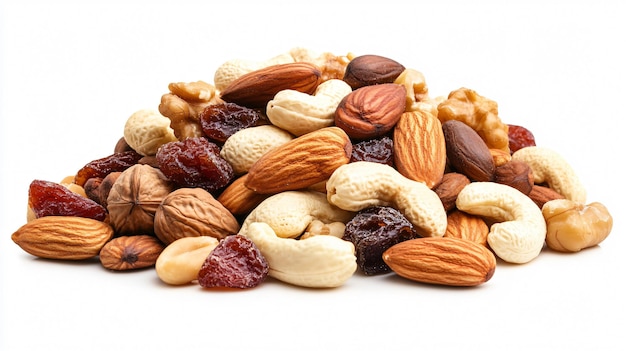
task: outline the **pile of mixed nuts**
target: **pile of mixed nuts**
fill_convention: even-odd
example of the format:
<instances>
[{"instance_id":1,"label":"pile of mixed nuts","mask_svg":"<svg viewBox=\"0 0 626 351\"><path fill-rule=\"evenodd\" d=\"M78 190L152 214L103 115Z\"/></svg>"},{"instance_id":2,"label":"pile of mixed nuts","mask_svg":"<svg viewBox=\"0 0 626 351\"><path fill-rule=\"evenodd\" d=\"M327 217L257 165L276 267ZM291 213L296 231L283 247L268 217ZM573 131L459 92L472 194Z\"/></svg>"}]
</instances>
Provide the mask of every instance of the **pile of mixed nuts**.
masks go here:
<instances>
[{"instance_id":1,"label":"pile of mixed nuts","mask_svg":"<svg viewBox=\"0 0 626 351\"><path fill-rule=\"evenodd\" d=\"M157 109L142 109L129 116L112 155L90 161L77 172L58 182L34 180L28 189L28 222L11 235L14 242L30 254L47 259L78 260L98 257L104 269L127 270L154 267L160 280L170 285L197 284L205 288L254 288L269 276L292 285L320 288L341 286L359 269L366 275L394 274L423 283L473 287L491 279L498 260L524 265L545 249L573 253L601 243L612 230L612 216L600 202L587 203L586 191L571 166L555 151L536 145L532 132L522 126L506 124L498 115L497 103L466 87L451 91L447 97L431 97L423 73L379 55L339 56L297 48L261 63L237 59L226 62L216 70L213 85L202 81L170 84Z\"/></svg>"}]
</instances>

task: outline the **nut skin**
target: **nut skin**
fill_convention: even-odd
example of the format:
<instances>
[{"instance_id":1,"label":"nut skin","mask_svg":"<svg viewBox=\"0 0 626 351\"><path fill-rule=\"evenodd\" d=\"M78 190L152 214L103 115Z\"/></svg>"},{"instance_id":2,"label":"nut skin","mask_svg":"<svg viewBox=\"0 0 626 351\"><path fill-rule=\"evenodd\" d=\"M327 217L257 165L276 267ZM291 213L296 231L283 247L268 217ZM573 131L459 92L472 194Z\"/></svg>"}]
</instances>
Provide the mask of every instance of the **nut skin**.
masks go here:
<instances>
[{"instance_id":1,"label":"nut skin","mask_svg":"<svg viewBox=\"0 0 626 351\"><path fill-rule=\"evenodd\" d=\"M352 138L358 140L370 139L382 136L391 130L396 124L405 111L406 99L406 90L404 86L392 83L365 86L354 91L343 98L337 107L335 114L335 125L341 128Z\"/></svg>"},{"instance_id":2,"label":"nut skin","mask_svg":"<svg viewBox=\"0 0 626 351\"><path fill-rule=\"evenodd\" d=\"M476 286L484 283L491 279L496 269L496 259L492 252L484 246L468 240L447 237L432 237L407 240L392 246L383 253L383 259L394 272L407 279L419 282L438 285L457 286Z\"/></svg>"},{"instance_id":3,"label":"nut skin","mask_svg":"<svg viewBox=\"0 0 626 351\"><path fill-rule=\"evenodd\" d=\"M396 61L379 55L364 55L353 58L346 67L343 79L354 90L369 85L389 83L393 83L398 76L405 70L404 66Z\"/></svg>"},{"instance_id":4,"label":"nut skin","mask_svg":"<svg viewBox=\"0 0 626 351\"><path fill-rule=\"evenodd\" d=\"M46 216L31 220L11 235L12 240L25 251L32 255L43 258L66 260L82 260L97 256L101 249L114 235L114 231L107 223L88 218L68 216Z\"/></svg>"},{"instance_id":5,"label":"nut skin","mask_svg":"<svg viewBox=\"0 0 626 351\"><path fill-rule=\"evenodd\" d=\"M448 224L444 237L452 237L472 241L484 246L487 247L487 239L489 232L489 227L485 221L485 220L478 216L471 215L461 211L456 210L448 214Z\"/></svg>"},{"instance_id":6,"label":"nut skin","mask_svg":"<svg viewBox=\"0 0 626 351\"><path fill-rule=\"evenodd\" d=\"M249 189L244 185L248 174L245 174L235 180L227 187L222 192L217 199L220 203L234 215L237 216L248 214L258 205L270 195L265 194L261 194Z\"/></svg>"},{"instance_id":7,"label":"nut skin","mask_svg":"<svg viewBox=\"0 0 626 351\"><path fill-rule=\"evenodd\" d=\"M534 179L529 165L522 161L512 160L495 168L493 180L498 183L508 185L518 190L527 196L530 193L534 185Z\"/></svg>"},{"instance_id":8,"label":"nut skin","mask_svg":"<svg viewBox=\"0 0 626 351\"><path fill-rule=\"evenodd\" d=\"M393 149L394 163L398 171L404 176L413 180L423 182L431 189L441 181L446 167L446 149L445 140L440 121L435 116L423 111L407 112L402 114L393 131Z\"/></svg>"},{"instance_id":9,"label":"nut skin","mask_svg":"<svg viewBox=\"0 0 626 351\"><path fill-rule=\"evenodd\" d=\"M252 165L244 182L245 186L258 193L271 194L289 190L296 190L305 188L325 180L340 166L348 163L350 159L352 150L352 144L349 138L343 130L337 127L326 127L294 139L271 150L265 154Z\"/></svg>"},{"instance_id":10,"label":"nut skin","mask_svg":"<svg viewBox=\"0 0 626 351\"><path fill-rule=\"evenodd\" d=\"M114 238L105 245L100 252L99 256L102 266L107 269L117 271L122 271L138 269L154 266L157 259L165 247L163 243L152 235L135 235L133 236L122 236Z\"/></svg>"},{"instance_id":11,"label":"nut skin","mask_svg":"<svg viewBox=\"0 0 626 351\"><path fill-rule=\"evenodd\" d=\"M486 182L492 181L495 170L494 160L490 151L487 145L475 130L463 122L455 120L449 120L442 124L443 131L446 143L446 151L449 163L455 170L466 175L471 181Z\"/></svg>"},{"instance_id":12,"label":"nut skin","mask_svg":"<svg viewBox=\"0 0 626 351\"><path fill-rule=\"evenodd\" d=\"M442 202L444 209L448 212L456 208L456 199L461 190L467 185L471 183L468 177L460 173L453 172L449 172L444 174L441 181L433 190L439 197Z\"/></svg>"},{"instance_id":13,"label":"nut skin","mask_svg":"<svg viewBox=\"0 0 626 351\"><path fill-rule=\"evenodd\" d=\"M549 201L557 199L565 199L565 197L554 190L548 187L540 185L534 185L528 195L531 199L540 209Z\"/></svg>"},{"instance_id":14,"label":"nut skin","mask_svg":"<svg viewBox=\"0 0 626 351\"><path fill-rule=\"evenodd\" d=\"M220 97L225 101L232 102L244 106L252 108L261 107L265 107L270 100L280 91L290 89L309 94L313 94L318 85L322 82L320 70L313 64L301 62L274 65L259 69L243 75L234 81L223 90Z\"/></svg>"}]
</instances>

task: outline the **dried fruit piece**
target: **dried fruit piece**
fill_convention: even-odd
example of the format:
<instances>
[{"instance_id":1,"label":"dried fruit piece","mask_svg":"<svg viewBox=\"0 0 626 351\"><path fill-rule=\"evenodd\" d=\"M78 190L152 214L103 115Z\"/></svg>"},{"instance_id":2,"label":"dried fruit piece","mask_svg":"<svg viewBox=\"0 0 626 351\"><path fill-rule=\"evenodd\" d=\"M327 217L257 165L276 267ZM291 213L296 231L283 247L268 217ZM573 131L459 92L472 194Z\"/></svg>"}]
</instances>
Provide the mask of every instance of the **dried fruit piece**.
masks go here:
<instances>
[{"instance_id":1,"label":"dried fruit piece","mask_svg":"<svg viewBox=\"0 0 626 351\"><path fill-rule=\"evenodd\" d=\"M197 187L203 188L209 192L214 193L224 187L231 181L234 176L234 172L232 167L225 159L220 156L220 149L216 144L209 141L206 138L199 137L195 138L188 138L182 141L168 143L162 146L158 151L156 155L159 167L165 176L180 186L192 188Z\"/></svg>"},{"instance_id":2,"label":"dried fruit piece","mask_svg":"<svg viewBox=\"0 0 626 351\"><path fill-rule=\"evenodd\" d=\"M383 260L382 256L383 252L395 244L407 240L419 237L412 224L397 210L391 207L381 206L375 206L364 209L358 212L346 225L343 238L353 243L355 247L357 260L357 264L366 275L374 275L389 272L390 268Z\"/></svg>"},{"instance_id":3,"label":"dried fruit piece","mask_svg":"<svg viewBox=\"0 0 626 351\"><path fill-rule=\"evenodd\" d=\"M257 286L264 281L269 272L269 266L265 258L251 240L241 235L233 235L227 237L220 242L209 255L200 270L198 277L198 281L201 286L207 288L217 287L245 289Z\"/></svg>"},{"instance_id":4,"label":"dried fruit piece","mask_svg":"<svg viewBox=\"0 0 626 351\"><path fill-rule=\"evenodd\" d=\"M394 165L393 150L393 140L387 136L380 138L361 141L353 144L352 152L350 162L366 161L386 164L393 167Z\"/></svg>"},{"instance_id":5,"label":"dried fruit piece","mask_svg":"<svg viewBox=\"0 0 626 351\"><path fill-rule=\"evenodd\" d=\"M511 154L520 149L529 146L536 146L535 138L532 132L528 129L522 126L516 125L508 124L509 147Z\"/></svg>"},{"instance_id":6,"label":"dried fruit piece","mask_svg":"<svg viewBox=\"0 0 626 351\"><path fill-rule=\"evenodd\" d=\"M204 133L212 142L223 143L232 135L238 131L255 125L261 118L260 113L256 110L238 105L236 103L224 103L207 106L199 115L200 124Z\"/></svg>"},{"instance_id":7,"label":"dried fruit piece","mask_svg":"<svg viewBox=\"0 0 626 351\"><path fill-rule=\"evenodd\" d=\"M35 214L36 218L48 216L71 216L89 218L101 221L106 218L107 212L105 208L91 199L84 197L73 192L62 185L50 181L38 180L33 180L29 186L28 199L28 204Z\"/></svg>"},{"instance_id":8,"label":"dried fruit piece","mask_svg":"<svg viewBox=\"0 0 626 351\"><path fill-rule=\"evenodd\" d=\"M138 162L143 156L135 151L127 151L123 152L118 152L103 158L91 161L80 169L75 176L74 182L82 187L88 179L96 177L103 178L110 173L116 171L123 171L133 165L137 164Z\"/></svg>"}]
</instances>

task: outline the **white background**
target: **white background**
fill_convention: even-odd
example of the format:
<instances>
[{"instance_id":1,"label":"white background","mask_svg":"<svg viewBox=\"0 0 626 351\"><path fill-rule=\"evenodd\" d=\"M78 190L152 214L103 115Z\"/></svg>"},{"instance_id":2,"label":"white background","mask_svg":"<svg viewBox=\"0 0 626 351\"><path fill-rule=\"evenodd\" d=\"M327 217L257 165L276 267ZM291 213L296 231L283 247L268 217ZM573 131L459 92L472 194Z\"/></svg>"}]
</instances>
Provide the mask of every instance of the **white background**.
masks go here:
<instances>
[{"instance_id":1,"label":"white background","mask_svg":"<svg viewBox=\"0 0 626 351\"><path fill-rule=\"evenodd\" d=\"M0 296L0 350L223 350L227 349L324 350L412 349L417 350L623 350L626 313L624 214L624 176L618 165L623 164L626 66L624 51L626 4L620 1L391 1L329 2L262 1L254 2L128 1L3 1L0 7L1 51ZM224 61L235 58L266 59L298 46L341 54L381 54L425 73L432 96L443 95L465 86L498 102L501 119L508 123L524 125L534 132L538 144L556 149L571 163L588 189L589 201L600 201L610 209L616 222L612 234L601 245L576 254L558 254L545 250L536 260L524 265L499 264L493 279L478 288L464 289L420 285L389 275L374 277L354 276L341 288L329 290L300 289L272 280L255 289L238 292L212 292L193 286L173 288L160 283L153 270L129 273L107 273L97 261L69 263L41 260L28 255L10 240L11 234L25 222L27 186L34 179L59 181L92 160L111 154L127 117L138 109L157 107L170 82L204 80L212 83L214 70Z\"/></svg>"}]
</instances>

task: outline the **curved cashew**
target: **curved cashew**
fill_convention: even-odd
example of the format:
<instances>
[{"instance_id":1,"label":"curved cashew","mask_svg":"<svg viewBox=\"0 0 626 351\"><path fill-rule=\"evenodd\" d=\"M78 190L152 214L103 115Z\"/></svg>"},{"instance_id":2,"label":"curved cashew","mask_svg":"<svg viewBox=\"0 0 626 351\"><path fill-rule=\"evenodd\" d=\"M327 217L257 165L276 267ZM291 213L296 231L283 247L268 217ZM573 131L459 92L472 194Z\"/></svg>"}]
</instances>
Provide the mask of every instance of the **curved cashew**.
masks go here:
<instances>
[{"instance_id":1,"label":"curved cashew","mask_svg":"<svg viewBox=\"0 0 626 351\"><path fill-rule=\"evenodd\" d=\"M285 90L281 91L275 95L274 99L268 102L266 110L267 117L273 124L298 136L326 127L334 125L334 116L336 108L342 99L352 91L351 87L342 80L332 79L322 83L318 86L314 95L311 95L294 90Z\"/></svg>"},{"instance_id":2,"label":"curved cashew","mask_svg":"<svg viewBox=\"0 0 626 351\"><path fill-rule=\"evenodd\" d=\"M273 125L263 125L259 126L247 128L238 131L229 137L225 142L220 152L220 156L230 163L236 175L240 175L246 173L254 163L264 154L270 150L293 139L293 136L286 131Z\"/></svg>"},{"instance_id":3,"label":"curved cashew","mask_svg":"<svg viewBox=\"0 0 626 351\"><path fill-rule=\"evenodd\" d=\"M158 148L162 145L168 142L177 141L174 131L170 127L170 119L160 114L158 111L150 109L144 109L135 112L126 121L124 128L124 138L130 147L140 154L146 156L150 156L155 155Z\"/></svg>"},{"instance_id":4,"label":"curved cashew","mask_svg":"<svg viewBox=\"0 0 626 351\"><path fill-rule=\"evenodd\" d=\"M546 242L549 248L557 251L566 252L577 252L583 249L594 246L602 242L610 233L612 229L613 221L612 217L608 210L603 204L596 202L586 205L571 200L563 199L549 200L541 209L547 224L547 231Z\"/></svg>"},{"instance_id":5,"label":"curved cashew","mask_svg":"<svg viewBox=\"0 0 626 351\"><path fill-rule=\"evenodd\" d=\"M255 222L263 222L269 225L274 232L276 236L283 238L294 238L299 236L306 230L310 223L317 219L325 223L340 222L344 223L350 220L354 214L332 206L327 200L325 194L312 191L286 191L271 196L266 199L257 206L247 217L241 227L239 234L246 235L250 225Z\"/></svg>"},{"instance_id":6,"label":"curved cashew","mask_svg":"<svg viewBox=\"0 0 626 351\"><path fill-rule=\"evenodd\" d=\"M568 162L558 153L548 148L535 146L529 146L516 151L512 156L512 160L517 160L525 162L530 166L536 184L547 183L549 187L565 197L566 198L582 204L586 203L586 191L580 180Z\"/></svg>"},{"instance_id":7,"label":"curved cashew","mask_svg":"<svg viewBox=\"0 0 626 351\"><path fill-rule=\"evenodd\" d=\"M269 66L278 64L291 63L295 62L294 57L289 53L285 53L263 61L257 61L242 59L234 59L226 62L219 66L214 75L214 85L219 91L223 91L228 85L241 76L247 73Z\"/></svg>"},{"instance_id":8,"label":"curved cashew","mask_svg":"<svg viewBox=\"0 0 626 351\"><path fill-rule=\"evenodd\" d=\"M353 275L357 268L354 244L350 242L331 235L316 235L303 240L288 238L279 238L267 223L258 222L250 224L246 236L251 239L266 259L269 265L269 276L290 284L306 287L319 288L326 288L337 287L343 284Z\"/></svg>"},{"instance_id":9,"label":"curved cashew","mask_svg":"<svg viewBox=\"0 0 626 351\"><path fill-rule=\"evenodd\" d=\"M456 205L459 210L472 214L488 218L500 222L492 225L487 238L488 243L497 256L510 263L526 263L538 256L543 246L546 236L546 224L541 211L530 198L516 189L506 185L490 182L474 182L464 187L459 194L456 201Z\"/></svg>"},{"instance_id":10,"label":"curved cashew","mask_svg":"<svg viewBox=\"0 0 626 351\"><path fill-rule=\"evenodd\" d=\"M327 192L328 202L347 211L357 211L372 206L391 206L399 210L416 228L422 236L429 236L440 237L444 235L447 227L447 215L442 203L437 194L423 183L411 180L403 176L393 168L387 165L364 161L359 161L340 166L331 176L327 182Z\"/></svg>"}]
</instances>

